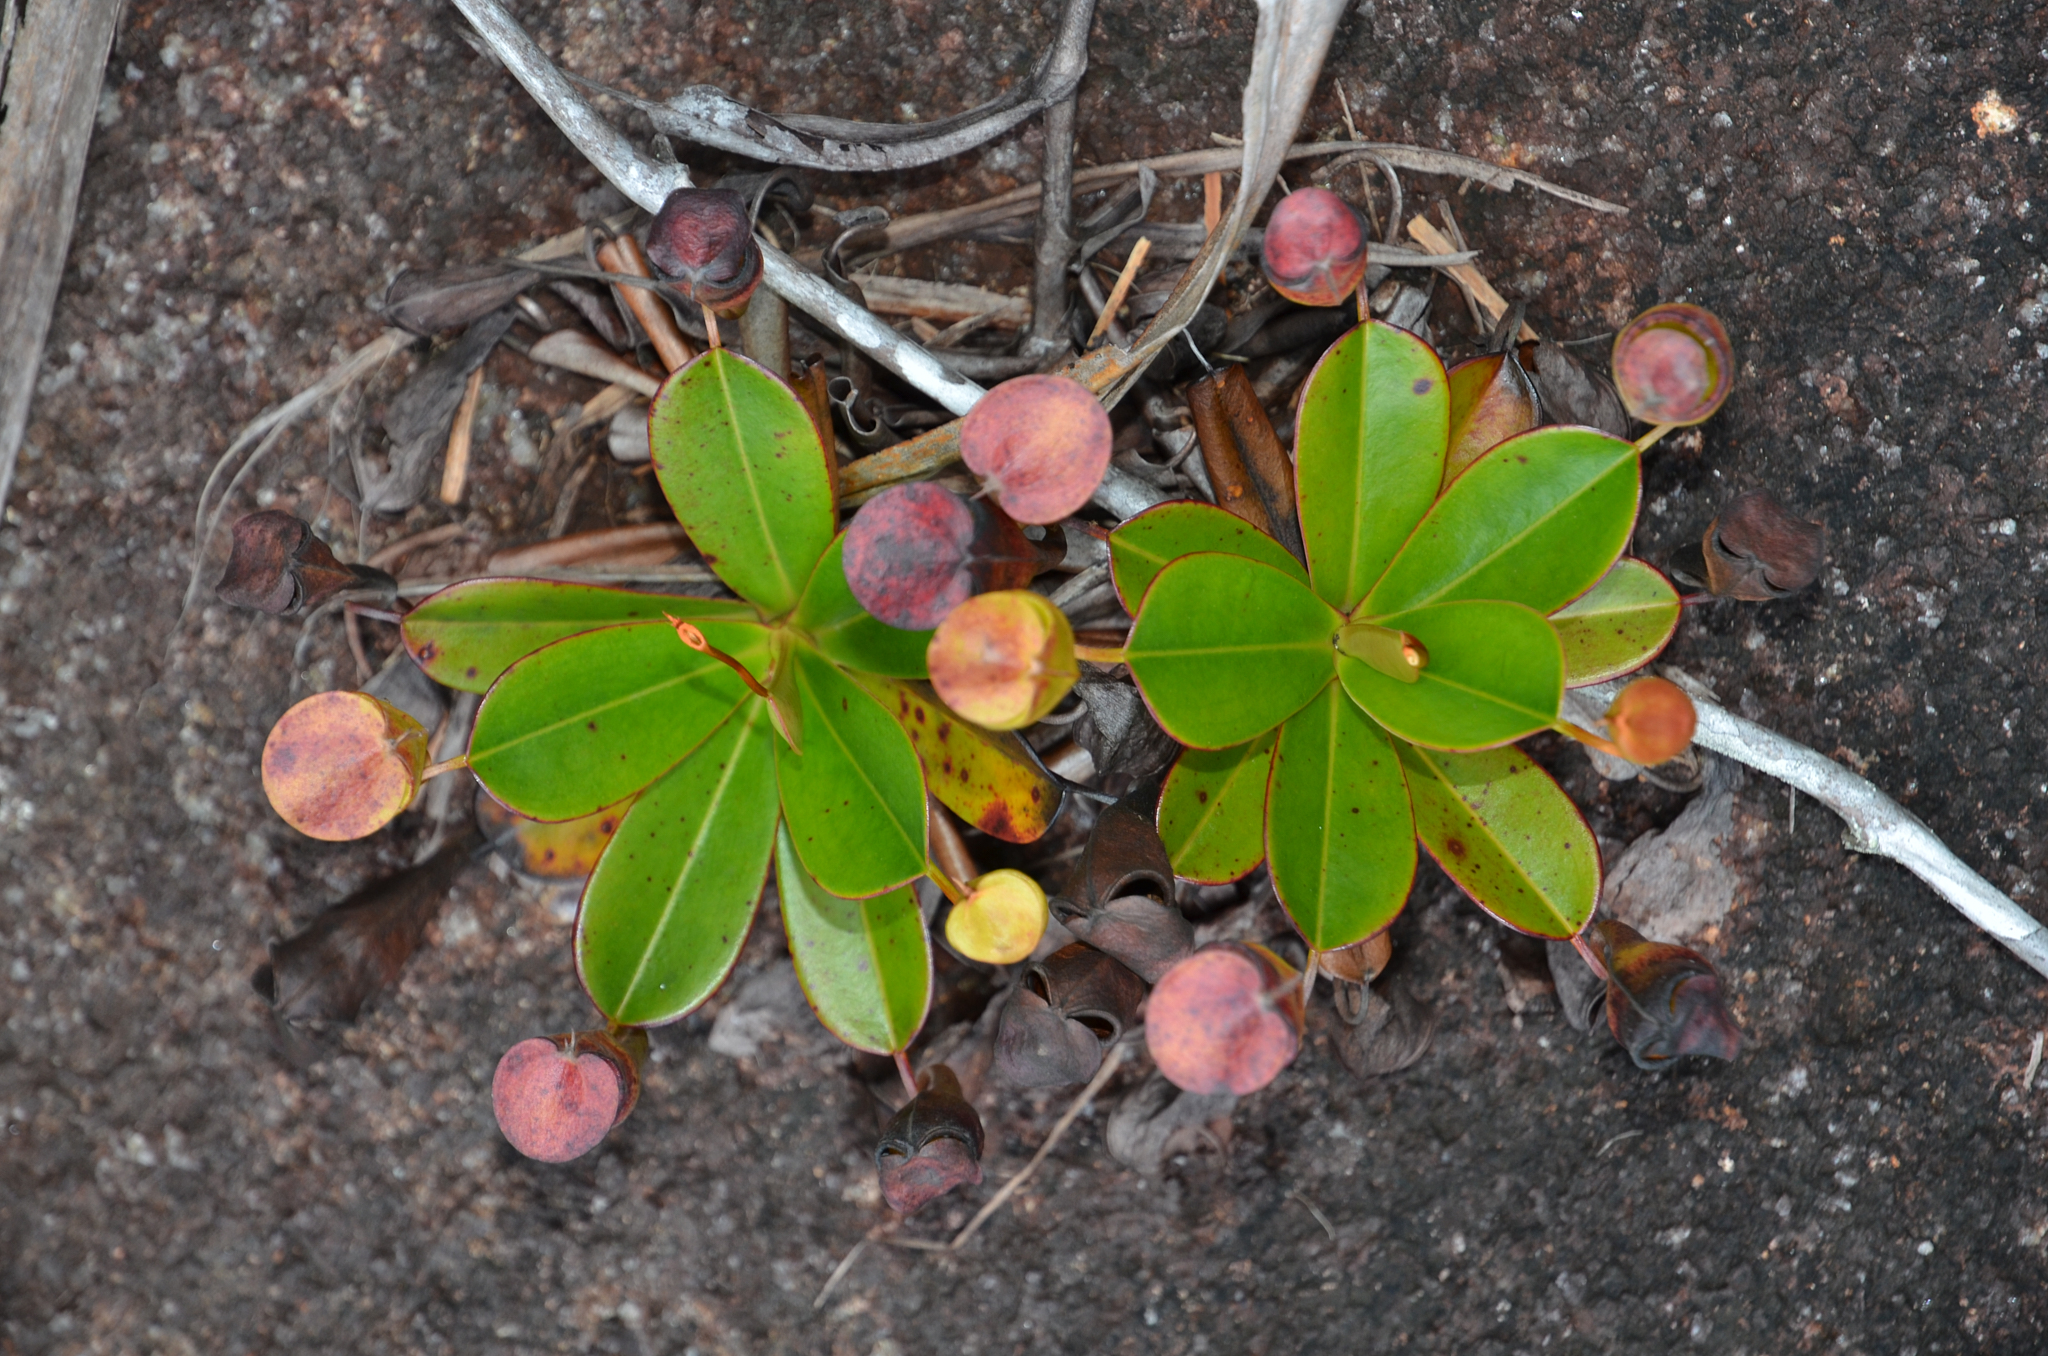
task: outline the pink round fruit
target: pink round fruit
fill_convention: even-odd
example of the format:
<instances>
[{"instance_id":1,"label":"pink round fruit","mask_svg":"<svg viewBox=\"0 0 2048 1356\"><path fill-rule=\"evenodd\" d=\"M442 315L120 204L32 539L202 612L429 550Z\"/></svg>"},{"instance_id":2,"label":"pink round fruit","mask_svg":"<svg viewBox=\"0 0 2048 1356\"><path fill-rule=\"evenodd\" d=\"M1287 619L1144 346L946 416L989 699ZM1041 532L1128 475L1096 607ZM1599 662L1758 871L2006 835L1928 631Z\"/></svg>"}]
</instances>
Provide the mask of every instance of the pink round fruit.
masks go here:
<instances>
[{"instance_id":1,"label":"pink round fruit","mask_svg":"<svg viewBox=\"0 0 2048 1356\"><path fill-rule=\"evenodd\" d=\"M1325 307L1337 305L1358 288L1368 264L1366 232L1356 210L1340 196L1326 189L1306 187L1287 195L1270 213L1261 248L1261 265L1275 292L1301 305Z\"/></svg>"},{"instance_id":2,"label":"pink round fruit","mask_svg":"<svg viewBox=\"0 0 2048 1356\"><path fill-rule=\"evenodd\" d=\"M1243 1096L1266 1086L1295 1058L1300 1048L1302 1004L1297 973L1265 948L1236 942L1210 945L1179 962L1163 976L1147 1001L1145 1030L1148 1047L1161 1073L1178 1087L1197 1094L1231 1093Z\"/></svg>"},{"instance_id":3,"label":"pink round fruit","mask_svg":"<svg viewBox=\"0 0 2048 1356\"><path fill-rule=\"evenodd\" d=\"M602 1053L579 1047L576 1037L535 1038L516 1043L498 1062L492 1085L493 1108L501 1131L519 1153L542 1162L562 1163L579 1157L599 1144L630 1108L619 1070Z\"/></svg>"},{"instance_id":4,"label":"pink round fruit","mask_svg":"<svg viewBox=\"0 0 2048 1356\"><path fill-rule=\"evenodd\" d=\"M963 461L984 480L1001 508L1018 523L1053 524L1079 510L1096 491L1109 464L1114 439L1109 416L1086 386L1068 377L1042 374L1012 378L987 393L964 418L960 436Z\"/></svg>"},{"instance_id":5,"label":"pink round fruit","mask_svg":"<svg viewBox=\"0 0 2048 1356\"><path fill-rule=\"evenodd\" d=\"M1731 342L1717 318L1705 309L1688 304L1675 303L1655 306L1637 316L1615 338L1611 368L1617 391L1631 416L1652 425L1691 425L1709 418L1724 402L1731 388L1734 363Z\"/></svg>"}]
</instances>

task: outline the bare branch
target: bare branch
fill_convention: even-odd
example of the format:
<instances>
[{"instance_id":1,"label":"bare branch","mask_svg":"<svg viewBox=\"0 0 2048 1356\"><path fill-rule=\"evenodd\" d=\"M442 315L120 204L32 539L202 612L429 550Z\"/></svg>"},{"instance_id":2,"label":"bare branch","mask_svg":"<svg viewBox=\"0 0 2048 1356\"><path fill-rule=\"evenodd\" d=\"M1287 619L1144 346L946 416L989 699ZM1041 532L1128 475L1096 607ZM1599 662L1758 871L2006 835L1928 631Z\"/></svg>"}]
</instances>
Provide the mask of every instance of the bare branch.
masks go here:
<instances>
[{"instance_id":1,"label":"bare branch","mask_svg":"<svg viewBox=\"0 0 2048 1356\"><path fill-rule=\"evenodd\" d=\"M1669 667L1662 672L1687 689L1699 717L1694 743L1750 766L1820 801L1847 822L1844 843L1850 850L1891 858L1918 876L1974 924L1991 935L2038 972L2048 976L2048 929L1966 864L1917 818L1867 781L1807 747L1734 714L1717 704L1703 684ZM1581 689L1594 702L1606 706L1623 684L1612 683Z\"/></svg>"}]
</instances>

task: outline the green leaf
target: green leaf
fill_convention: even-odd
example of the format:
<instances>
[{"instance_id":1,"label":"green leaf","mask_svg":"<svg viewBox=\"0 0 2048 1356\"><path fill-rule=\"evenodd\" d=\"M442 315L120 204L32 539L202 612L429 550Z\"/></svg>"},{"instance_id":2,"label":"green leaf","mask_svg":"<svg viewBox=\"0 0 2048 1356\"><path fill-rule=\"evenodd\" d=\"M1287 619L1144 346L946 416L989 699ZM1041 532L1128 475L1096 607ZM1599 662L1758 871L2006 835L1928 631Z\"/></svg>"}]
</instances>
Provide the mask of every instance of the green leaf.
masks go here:
<instances>
[{"instance_id":1,"label":"green leaf","mask_svg":"<svg viewBox=\"0 0 2048 1356\"><path fill-rule=\"evenodd\" d=\"M714 348L671 375L658 392L649 411L652 458L660 483L678 519L709 566L735 591L773 617L790 612L834 535L837 524L824 450L811 420L789 387L761 367L723 348Z\"/></svg>"},{"instance_id":2,"label":"green leaf","mask_svg":"<svg viewBox=\"0 0 2048 1356\"><path fill-rule=\"evenodd\" d=\"M687 756L749 693L739 678L715 658L686 648L666 621L613 626L561 640L514 664L491 689L480 708L470 746L469 766L492 796L518 812L544 821L582 817L642 789ZM698 624L710 643L758 671L766 660L768 632L757 623L708 621Z\"/></svg>"},{"instance_id":3,"label":"green leaf","mask_svg":"<svg viewBox=\"0 0 2048 1356\"><path fill-rule=\"evenodd\" d=\"M1440 359L1428 345L1409 332L1375 321L1350 332L1326 353L1310 375L1302 397L1296 436L1297 484L1305 549L1315 590L1328 604L1348 613L1372 587L1435 499L1443 476L1449 420L1448 380Z\"/></svg>"},{"instance_id":4,"label":"green leaf","mask_svg":"<svg viewBox=\"0 0 2048 1356\"><path fill-rule=\"evenodd\" d=\"M690 755L635 802L593 872L578 914L573 943L578 973L594 1004L612 1021L626 1025L655 1025L675 1020L702 1004L729 975L750 928L766 873L777 813L770 731L764 704L754 700L735 712Z\"/></svg>"},{"instance_id":5,"label":"green leaf","mask_svg":"<svg viewBox=\"0 0 2048 1356\"><path fill-rule=\"evenodd\" d=\"M1563 689L1562 648L1548 621L1528 608L1507 602L1469 601L1436 605L1384 618L1384 625L1412 634L1427 650L1428 659L1414 683L1398 681L1347 655L1338 656L1337 673L1355 702L1390 732L1408 741L1436 748L1475 749L1506 743L1551 726L1557 717Z\"/></svg>"},{"instance_id":6,"label":"green leaf","mask_svg":"<svg viewBox=\"0 0 2048 1356\"><path fill-rule=\"evenodd\" d=\"M1592 913L1601 890L1601 869L1596 842L1577 808L1547 772L1515 748L1502 748L1473 753L1430 751L1403 744L1398 748L1413 802L1417 835L1442 867L1479 905L1508 926L1539 936L1566 939L1578 933Z\"/></svg>"},{"instance_id":7,"label":"green leaf","mask_svg":"<svg viewBox=\"0 0 2048 1356\"><path fill-rule=\"evenodd\" d=\"M1601 682L1630 672L1651 661L1670 640L1683 610L1677 593L1659 571L1638 559L1623 557L1587 593L1550 616L1565 651L1567 687Z\"/></svg>"},{"instance_id":8,"label":"green leaf","mask_svg":"<svg viewBox=\"0 0 2048 1356\"><path fill-rule=\"evenodd\" d=\"M1169 562L1197 552L1217 552L1258 560L1308 583L1307 569L1285 547L1244 520L1213 505L1189 501L1177 501L1156 506L1125 522L1109 537L1114 584L1126 609L1135 615L1152 580Z\"/></svg>"},{"instance_id":9,"label":"green leaf","mask_svg":"<svg viewBox=\"0 0 2048 1356\"><path fill-rule=\"evenodd\" d=\"M992 836L1013 843L1034 842L1047 831L1065 794L1017 733L989 731L960 718L939 700L930 686L856 673L849 675L891 712L918 754L928 790L957 815Z\"/></svg>"},{"instance_id":10,"label":"green leaf","mask_svg":"<svg viewBox=\"0 0 2048 1356\"><path fill-rule=\"evenodd\" d=\"M430 678L459 690L482 693L516 660L558 640L609 625L659 619L666 613L692 620L752 620L758 615L750 605L739 601L663 595L531 579L475 579L454 585L430 596L406 616L401 629L409 651Z\"/></svg>"},{"instance_id":11,"label":"green leaf","mask_svg":"<svg viewBox=\"0 0 2048 1356\"><path fill-rule=\"evenodd\" d=\"M867 899L846 899L822 889L803 867L785 827L778 827L776 838L777 879L789 949L799 979L820 1022L845 1044L876 1054L892 1054L907 1048L919 1031L930 1004L933 973L932 953L916 897L907 886Z\"/></svg>"},{"instance_id":12,"label":"green leaf","mask_svg":"<svg viewBox=\"0 0 2048 1356\"><path fill-rule=\"evenodd\" d=\"M904 885L925 871L927 794L915 750L890 713L815 650L799 645L792 650L803 723L803 754L795 754L785 742L776 744L777 772L784 812L796 850L807 868L823 888L849 899L870 896Z\"/></svg>"},{"instance_id":13,"label":"green leaf","mask_svg":"<svg viewBox=\"0 0 2048 1356\"><path fill-rule=\"evenodd\" d=\"M1162 570L1151 585L1126 646L1127 663L1160 724L1179 741L1193 747L1219 749L1242 743L1270 730L1305 705L1330 678L1334 635L1343 620L1292 574L1233 555L1203 553L1181 558Z\"/></svg>"},{"instance_id":14,"label":"green leaf","mask_svg":"<svg viewBox=\"0 0 2048 1356\"><path fill-rule=\"evenodd\" d=\"M790 625L807 634L828 657L849 669L898 678L926 678L926 654L932 632L907 630L887 625L865 611L847 586L842 562L844 533L834 539L814 569Z\"/></svg>"},{"instance_id":15,"label":"green leaf","mask_svg":"<svg viewBox=\"0 0 2048 1356\"><path fill-rule=\"evenodd\" d=\"M1165 779L1157 815L1159 832L1177 876L1205 884L1227 883L1246 876L1265 856L1265 815L1267 784L1271 769L1275 734L1270 731L1251 742L1224 750L1184 750Z\"/></svg>"},{"instance_id":16,"label":"green leaf","mask_svg":"<svg viewBox=\"0 0 2048 1356\"><path fill-rule=\"evenodd\" d=\"M1331 682L1317 698L1280 728L1267 803L1267 847L1275 891L1307 943L1316 950L1327 950L1361 940L1386 926L1404 907L1416 867L1414 828L1406 786L1392 742Z\"/></svg>"},{"instance_id":17,"label":"green leaf","mask_svg":"<svg viewBox=\"0 0 2048 1356\"><path fill-rule=\"evenodd\" d=\"M1450 424L1449 447L1443 480L1447 485L1496 444L1536 426L1539 416L1532 386L1519 364L1509 364L1504 354L1491 354L1469 360L1450 370L1448 376L1450 395Z\"/></svg>"},{"instance_id":18,"label":"green leaf","mask_svg":"<svg viewBox=\"0 0 2048 1356\"><path fill-rule=\"evenodd\" d=\"M1434 603L1470 599L1501 599L1549 613L1589 589L1619 556L1634 526L1639 492L1639 456L1632 444L1586 428L1561 426L1541 428L1499 444L1457 478L1427 514L1365 600L1359 615L1374 618Z\"/></svg>"}]
</instances>

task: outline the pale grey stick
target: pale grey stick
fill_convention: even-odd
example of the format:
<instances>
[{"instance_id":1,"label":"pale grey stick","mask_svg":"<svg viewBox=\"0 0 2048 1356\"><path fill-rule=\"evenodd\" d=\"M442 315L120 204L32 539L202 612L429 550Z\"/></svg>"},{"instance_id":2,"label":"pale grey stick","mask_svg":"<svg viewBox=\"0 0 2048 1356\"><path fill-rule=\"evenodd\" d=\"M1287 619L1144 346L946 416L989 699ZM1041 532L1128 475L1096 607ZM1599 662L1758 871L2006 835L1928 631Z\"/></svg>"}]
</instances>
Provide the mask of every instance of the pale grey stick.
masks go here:
<instances>
[{"instance_id":1,"label":"pale grey stick","mask_svg":"<svg viewBox=\"0 0 2048 1356\"><path fill-rule=\"evenodd\" d=\"M1716 703L1704 686L1677 671L1666 669L1664 673L1689 691L1699 718L1694 743L1765 773L1820 801L1845 821L1844 845L1853 851L1887 857L1912 871L1974 924L1991 935L2038 972L2048 976L2048 926L2044 926L1955 855L1930 829L1871 783L1811 749L1730 712ZM1581 689L1604 708L1623 684L1611 683Z\"/></svg>"},{"instance_id":2,"label":"pale grey stick","mask_svg":"<svg viewBox=\"0 0 2048 1356\"><path fill-rule=\"evenodd\" d=\"M105 67L123 0L65 0L27 5L24 19L17 23L15 0L0 0L7 14L3 87L0 92L0 229L0 353L0 522L4 514L76 217L79 193Z\"/></svg>"},{"instance_id":3,"label":"pale grey stick","mask_svg":"<svg viewBox=\"0 0 2048 1356\"><path fill-rule=\"evenodd\" d=\"M660 163L643 154L605 120L495 0L454 0L495 55L590 162L628 198L650 212L658 211L673 190L693 186L687 166ZM934 356L831 288L825 280L798 267L788 256L763 241L764 282L791 304L864 351L953 414L965 414L985 391L981 386L956 375Z\"/></svg>"}]
</instances>

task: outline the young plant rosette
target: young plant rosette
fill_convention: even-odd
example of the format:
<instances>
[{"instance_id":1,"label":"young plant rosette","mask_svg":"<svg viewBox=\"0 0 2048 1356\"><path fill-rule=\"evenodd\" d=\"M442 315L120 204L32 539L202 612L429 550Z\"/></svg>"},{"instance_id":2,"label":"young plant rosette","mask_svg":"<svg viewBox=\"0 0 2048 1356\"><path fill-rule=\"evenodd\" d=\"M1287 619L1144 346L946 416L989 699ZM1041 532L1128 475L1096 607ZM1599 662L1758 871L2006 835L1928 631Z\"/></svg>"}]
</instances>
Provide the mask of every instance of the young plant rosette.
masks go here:
<instances>
[{"instance_id":1,"label":"young plant rosette","mask_svg":"<svg viewBox=\"0 0 2048 1356\"><path fill-rule=\"evenodd\" d=\"M1571 799L1512 742L1559 724L1562 690L1640 668L1668 641L1680 611L1676 591L1652 568L1621 556L1638 512L1639 456L1633 444L1584 427L1547 427L1505 439L1455 473L1448 469L1452 427L1467 425L1435 352L1408 332L1374 321L1342 338L1320 361L1303 393L1297 432L1297 493L1307 563L1224 511L1194 503L1165 504L1128 522L1111 537L1115 584L1136 618L1124 655L1159 724L1188 748L1167 776L1157 820L1177 875L1206 883L1235 880L1267 859L1278 896L1309 946L1319 953L1362 940L1387 926L1405 904L1416 868L1418 839L1478 904L1510 927L1542 937L1571 938L1590 918L1602 880L1595 841Z\"/></svg>"},{"instance_id":2,"label":"young plant rosette","mask_svg":"<svg viewBox=\"0 0 2048 1356\"><path fill-rule=\"evenodd\" d=\"M577 971L595 1007L617 1026L653 1026L681 1018L712 995L737 961L772 861L795 968L823 1024L851 1046L887 1055L907 1048L931 1002L931 950L910 882L927 870L927 792L979 825L1019 842L1039 836L1056 810L1060 792L1015 737L962 728L922 684L929 634L886 627L858 606L847 586L825 447L796 395L772 374L725 349L713 349L669 377L649 410L654 469L681 525L738 601L675 597L531 580L477 580L443 590L407 616L404 631L411 653L436 680L482 694L467 764L491 797L517 813L551 823L627 805L585 888L573 935Z\"/></svg>"}]
</instances>

